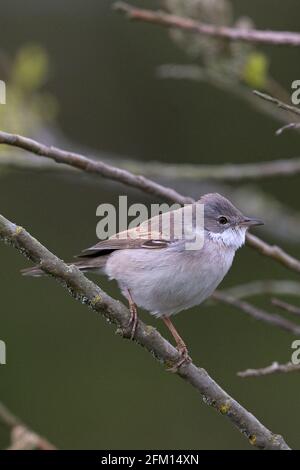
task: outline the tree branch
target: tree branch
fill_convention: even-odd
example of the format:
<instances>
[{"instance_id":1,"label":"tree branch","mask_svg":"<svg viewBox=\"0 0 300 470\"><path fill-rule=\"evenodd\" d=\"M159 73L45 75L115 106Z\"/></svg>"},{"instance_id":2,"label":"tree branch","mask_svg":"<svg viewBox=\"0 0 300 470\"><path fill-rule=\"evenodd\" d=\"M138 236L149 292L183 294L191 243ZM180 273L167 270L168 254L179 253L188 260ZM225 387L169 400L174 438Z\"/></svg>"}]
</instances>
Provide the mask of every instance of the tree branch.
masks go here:
<instances>
[{"instance_id":1,"label":"tree branch","mask_svg":"<svg viewBox=\"0 0 300 470\"><path fill-rule=\"evenodd\" d=\"M234 286L230 288L222 289L221 292L236 298L239 299L250 297L252 296L269 294L273 295L275 294L300 296L300 283L296 281L284 280L260 280Z\"/></svg>"},{"instance_id":2,"label":"tree branch","mask_svg":"<svg viewBox=\"0 0 300 470\"><path fill-rule=\"evenodd\" d=\"M60 164L66 164L88 173L96 174L100 175L104 178L108 178L139 189L149 194L161 197L184 204L192 202L191 198L183 196L173 189L161 185L142 176L133 174L128 171L110 165L103 162L90 159L80 154L72 152L68 152L55 147L44 145L32 139L17 135L4 132L0 132L0 143L20 148L44 157L49 158Z\"/></svg>"},{"instance_id":3,"label":"tree branch","mask_svg":"<svg viewBox=\"0 0 300 470\"><path fill-rule=\"evenodd\" d=\"M62 284L75 298L103 315L110 321L118 325L120 331L126 337L131 333L126 331L130 314L124 305L108 296L102 289L89 280L73 265L69 266L59 259L21 227L17 226L2 216L0 216L0 238L17 248L21 253L39 265L44 272L52 276ZM281 436L274 434L264 426L251 414L221 388L208 374L204 369L196 367L193 362L179 367L177 374L197 389L206 403L228 417L232 423L246 436L251 444L262 449L279 449L286 450L290 449ZM135 340L153 354L159 361L169 365L179 360L179 352L152 327L146 325L139 319L136 332Z\"/></svg>"},{"instance_id":4,"label":"tree branch","mask_svg":"<svg viewBox=\"0 0 300 470\"><path fill-rule=\"evenodd\" d=\"M285 110L290 112L298 116L300 116L300 109L294 106L285 103L280 100L269 95L256 90L254 90L253 93L260 98L264 100L274 104L278 107Z\"/></svg>"},{"instance_id":5,"label":"tree branch","mask_svg":"<svg viewBox=\"0 0 300 470\"><path fill-rule=\"evenodd\" d=\"M247 245L253 248L261 254L265 256L269 257L283 265L287 268L293 271L300 273L300 261L286 253L283 249L275 245L270 245L254 235L247 232L246 241L247 239Z\"/></svg>"},{"instance_id":6,"label":"tree branch","mask_svg":"<svg viewBox=\"0 0 300 470\"><path fill-rule=\"evenodd\" d=\"M273 305L274 305L289 313L299 316L300 314L300 308L296 306L278 299L274 298L271 301Z\"/></svg>"},{"instance_id":7,"label":"tree branch","mask_svg":"<svg viewBox=\"0 0 300 470\"><path fill-rule=\"evenodd\" d=\"M300 335L300 325L298 325L276 314L270 314L261 309L260 309L249 303L242 300L237 299L221 291L216 291L212 296L212 298L218 301L231 306L246 313L256 319L270 324L278 327L290 332L296 335Z\"/></svg>"},{"instance_id":8,"label":"tree branch","mask_svg":"<svg viewBox=\"0 0 300 470\"><path fill-rule=\"evenodd\" d=\"M285 131L289 129L293 129L296 130L300 129L300 124L298 121L297 123L293 122L283 126L276 131L276 135L280 135Z\"/></svg>"},{"instance_id":9,"label":"tree branch","mask_svg":"<svg viewBox=\"0 0 300 470\"><path fill-rule=\"evenodd\" d=\"M295 365L290 362L286 364L280 364L277 362L273 362L271 365L264 368L256 369L248 369L244 371L238 372L238 376L243 378L252 377L257 377L269 375L277 373L279 373L300 372L300 365Z\"/></svg>"},{"instance_id":10,"label":"tree branch","mask_svg":"<svg viewBox=\"0 0 300 470\"><path fill-rule=\"evenodd\" d=\"M258 91L254 89L253 93L265 101L269 102L276 105L279 108L292 113L298 116L298 120L299 119L300 113L300 109L294 106L285 103L280 100L269 95ZM292 122L280 128L276 131L276 135L281 135L285 130L290 129L300 129L300 123L298 122Z\"/></svg>"},{"instance_id":11,"label":"tree branch","mask_svg":"<svg viewBox=\"0 0 300 470\"><path fill-rule=\"evenodd\" d=\"M129 19L157 24L166 27L177 28L210 37L221 38L233 41L238 41L254 43L279 45L300 46L300 34L295 32L260 30L256 30L240 29L223 26L217 26L198 22L192 19L165 13L162 11L155 11L136 8L124 2L118 2L113 6L116 10L126 14Z\"/></svg>"},{"instance_id":12,"label":"tree branch","mask_svg":"<svg viewBox=\"0 0 300 470\"><path fill-rule=\"evenodd\" d=\"M16 134L12 134L0 131L0 144L4 144L20 148L36 154L42 157L47 157L61 164L66 164L86 172L101 175L102 177L111 179L141 190L149 194L164 198L180 204L186 204L194 202L192 198L184 196L173 189L166 187L140 175L135 175L127 170L123 170L100 161L93 160L79 154L72 152L68 152L55 147L49 147L34 140ZM265 256L269 257L293 271L300 272L300 261L289 255L279 247L270 245L248 232L246 238L247 244Z\"/></svg>"},{"instance_id":13,"label":"tree branch","mask_svg":"<svg viewBox=\"0 0 300 470\"><path fill-rule=\"evenodd\" d=\"M115 168L125 173L125 178L128 172L139 173L151 177L164 177L168 179L175 179L225 181L231 182L247 180L255 180L278 177L289 176L293 176L300 173L300 157L296 157L269 161L262 161L255 163L236 163L215 164L163 163L155 160L146 162L123 157L116 160L118 168L112 166L104 161L92 160L95 163L100 163L108 167L110 171ZM0 164L9 168L24 168L52 171L56 168L55 163L51 161L42 160L34 156L24 161L23 156L18 154L14 155L0 155ZM70 162L66 163L59 169L70 170L74 170L74 167L92 173L97 173L104 177L112 179L109 175L104 175L102 167L92 171L80 167L80 164L70 166ZM8 133L0 132L1 138L1 143L18 147L33 152L34 150L8 142ZM168 196L167 193L164 197L173 200L172 194ZM34 152L40 156L53 157L36 152ZM144 189L136 182L135 188ZM161 196L161 193L150 192L146 189L149 193ZM123 180L123 183L128 185L130 182ZM150 184L154 191L158 190L152 187L153 180ZM116 175L115 180L120 178ZM59 150L53 146L52 149ZM14 136L20 138L22 136Z\"/></svg>"},{"instance_id":14,"label":"tree branch","mask_svg":"<svg viewBox=\"0 0 300 470\"><path fill-rule=\"evenodd\" d=\"M227 79L229 78L204 67L196 65L165 64L158 67L158 77L164 79L179 79L193 80L199 82L204 82L208 83L222 91L228 92L247 103L249 105L254 109L279 121L288 124L277 131L276 134L280 135L285 129L292 128L299 130L300 128L296 122L295 125L290 125L285 112L280 108L272 106L267 102L263 100L257 100L253 94L249 92L249 88L243 84L233 80Z\"/></svg>"},{"instance_id":15,"label":"tree branch","mask_svg":"<svg viewBox=\"0 0 300 470\"><path fill-rule=\"evenodd\" d=\"M12 443L8 449L11 450L32 450L36 449L41 450L53 450L57 449L47 440L31 430L2 403L0 401L0 421L11 430L11 435Z\"/></svg>"},{"instance_id":16,"label":"tree branch","mask_svg":"<svg viewBox=\"0 0 300 470\"><path fill-rule=\"evenodd\" d=\"M273 196L264 192L256 186L250 185L239 187L234 187L218 182L205 180L201 184L201 193L216 191L222 193L231 200L237 200L246 213L252 211L255 206L256 216L263 219L265 223L265 229L266 235L270 235L283 242L298 243L299 239L297 234L300 230L300 213L280 201ZM70 165L57 165L55 161L45 158L41 158L34 154L28 154L25 159L22 152L17 149L13 149L5 153L0 153L0 166L10 169L28 169L41 172L63 173L75 178L79 177L78 170ZM145 163L124 157L119 158L113 155L104 155L96 153L94 159L103 158L104 163L109 163L135 173L140 173L148 176L150 173L157 174L157 181L161 184L169 180L168 173L168 163L163 164L159 164L161 171L153 171L156 165L155 161ZM199 195L199 179L188 183L189 193ZM177 179L174 183L174 189L177 191L185 185L187 181L180 179L180 165L178 169ZM82 183L89 184L97 184L96 178L90 179L83 176ZM195 173L200 167L195 165ZM0 177L6 174L0 171ZM281 225L277 223L279 217L281 221ZM219 172L219 166L216 166L216 171Z\"/></svg>"},{"instance_id":17,"label":"tree branch","mask_svg":"<svg viewBox=\"0 0 300 470\"><path fill-rule=\"evenodd\" d=\"M285 159L280 159L269 161L263 161L255 163L248 163L234 164L228 163L219 165L199 164L178 164L170 163L166 164L155 161L145 162L126 161L125 165L137 171L141 171L145 174L151 177L165 177L169 179L207 180L228 181L257 180L261 179L288 176L292 176L300 173L300 157ZM122 167L122 162L119 163Z\"/></svg>"}]
</instances>

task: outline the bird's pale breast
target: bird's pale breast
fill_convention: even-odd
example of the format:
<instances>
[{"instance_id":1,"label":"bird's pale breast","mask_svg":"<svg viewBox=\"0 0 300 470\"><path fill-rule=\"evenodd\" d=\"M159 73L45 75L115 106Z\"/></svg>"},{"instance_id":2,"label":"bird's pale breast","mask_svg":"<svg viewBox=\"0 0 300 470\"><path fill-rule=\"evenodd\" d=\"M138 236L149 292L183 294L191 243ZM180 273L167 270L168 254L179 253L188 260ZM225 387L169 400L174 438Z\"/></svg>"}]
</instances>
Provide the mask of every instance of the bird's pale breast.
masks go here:
<instances>
[{"instance_id":1,"label":"bird's pale breast","mask_svg":"<svg viewBox=\"0 0 300 470\"><path fill-rule=\"evenodd\" d=\"M171 315L200 303L212 294L228 271L232 263L235 251L231 248L225 249L214 241L206 240L203 248L198 251L184 250L182 241L162 250L150 250L140 249L115 251L108 259L105 270L106 274L112 279L116 279L125 296L128 288L135 303L156 316Z\"/></svg>"}]
</instances>

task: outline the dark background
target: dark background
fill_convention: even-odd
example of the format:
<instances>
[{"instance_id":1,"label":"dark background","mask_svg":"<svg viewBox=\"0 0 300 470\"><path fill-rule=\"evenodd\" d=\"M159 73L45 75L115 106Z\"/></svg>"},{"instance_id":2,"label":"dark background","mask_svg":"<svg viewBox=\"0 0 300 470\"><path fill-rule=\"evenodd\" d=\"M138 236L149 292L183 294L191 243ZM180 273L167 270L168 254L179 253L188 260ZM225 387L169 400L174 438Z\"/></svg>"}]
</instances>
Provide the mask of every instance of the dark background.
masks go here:
<instances>
[{"instance_id":1,"label":"dark background","mask_svg":"<svg viewBox=\"0 0 300 470\"><path fill-rule=\"evenodd\" d=\"M12 57L23 44L34 42L42 46L49 55L51 66L47 89L59 102L58 127L73 142L103 152L145 160L203 163L246 162L297 156L299 152L299 136L290 132L279 138L273 136L278 124L237 99L206 84L157 80L155 70L157 66L167 62L188 63L187 55L170 40L166 30L155 26L131 23L111 9L112 2L101 0L28 1L2 0L1 5L1 48ZM83 449L183 448L196 449L247 449L249 445L228 421L203 404L199 394L176 376L165 372L144 350L114 334L114 330L94 313L75 301L51 279L34 280L21 278L18 270L29 265L14 249L0 245L1 283L0 337L7 343L7 365L0 367L0 399L33 428L60 448ZM242 313L223 306L205 306L179 314L174 321L188 344L195 362L204 367L224 388L275 432L281 433L292 447L300 448L299 423L299 375L281 375L256 379L239 379L235 372L250 367L261 367L275 360L286 362L290 359L292 335L255 321ZM96 208L101 202L116 202L119 193L126 194L127 188L104 184L101 179L89 183L83 178L73 178L54 173L24 171L0 172L1 213L26 228L56 254L67 260L87 246L95 242ZM233 2L236 16L249 15L261 29L299 30L300 3L294 0L240 0ZM223 287L258 279L298 279L294 274L245 247L238 255L232 269L224 282ZM289 91L291 82L299 77L299 48L263 47L270 59L272 75ZM273 194L295 209L299 208L299 177L262 181L258 182L260 188ZM121 298L116 286L101 278L99 284L112 295ZM150 201L142 193L129 191L130 200L137 202ZM167 335L163 324L142 313L143 318ZM285 244L285 248L296 256L300 256L299 246ZM8 444L7 433L0 427L0 442L2 447ZM139 4L152 8L159 4L149 0ZM258 235L272 241L261 228ZM267 306L267 299L261 299L258 304ZM188 183L184 192L189 193Z\"/></svg>"}]
</instances>

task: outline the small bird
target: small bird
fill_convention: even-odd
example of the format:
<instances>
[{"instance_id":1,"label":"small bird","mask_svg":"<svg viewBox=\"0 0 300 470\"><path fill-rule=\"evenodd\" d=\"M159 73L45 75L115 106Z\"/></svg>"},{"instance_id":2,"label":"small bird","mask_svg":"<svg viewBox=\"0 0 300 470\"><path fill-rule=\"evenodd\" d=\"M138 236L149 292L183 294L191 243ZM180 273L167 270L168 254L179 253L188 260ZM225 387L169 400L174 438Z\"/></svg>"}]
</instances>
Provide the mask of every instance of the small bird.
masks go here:
<instances>
[{"instance_id":1,"label":"small bird","mask_svg":"<svg viewBox=\"0 0 300 470\"><path fill-rule=\"evenodd\" d=\"M244 216L229 200L217 193L210 193L203 196L191 206L200 204L204 207L203 230L203 242L199 249L186 249L186 239L175 235L176 230L169 230L168 235L162 228L161 215L145 222L139 226L117 234L83 251L79 256L80 260L74 263L81 271L103 274L117 281L121 291L128 301L131 315L129 324L132 340L134 337L138 320L136 307L141 307L153 315L162 319L175 340L180 356L179 360L172 369L176 370L184 363L190 361L187 346L177 331L171 320L171 316L181 311L200 304L213 293L231 267L235 253L245 242L246 231L249 227L264 224L260 220ZM38 266L21 271L24 275L41 276L44 272ZM181 209L165 213L171 216L171 225L176 223L176 215ZM192 222L187 233L195 232L200 228Z\"/></svg>"}]
</instances>

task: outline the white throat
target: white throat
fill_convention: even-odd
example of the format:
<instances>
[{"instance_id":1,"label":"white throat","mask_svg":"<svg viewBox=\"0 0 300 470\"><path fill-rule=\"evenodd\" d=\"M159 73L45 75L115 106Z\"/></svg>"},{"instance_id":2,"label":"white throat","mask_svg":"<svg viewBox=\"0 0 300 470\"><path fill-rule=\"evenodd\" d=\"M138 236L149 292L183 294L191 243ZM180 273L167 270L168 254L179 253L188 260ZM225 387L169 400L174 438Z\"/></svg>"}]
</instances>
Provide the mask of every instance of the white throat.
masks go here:
<instances>
[{"instance_id":1,"label":"white throat","mask_svg":"<svg viewBox=\"0 0 300 470\"><path fill-rule=\"evenodd\" d=\"M207 232L210 239L218 243L220 243L229 248L236 250L240 248L245 242L245 238L247 227L230 227L221 233Z\"/></svg>"}]
</instances>

